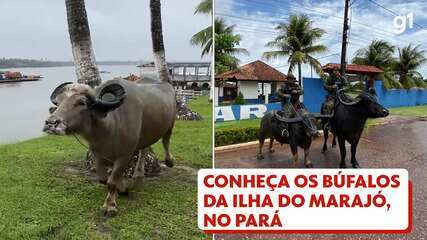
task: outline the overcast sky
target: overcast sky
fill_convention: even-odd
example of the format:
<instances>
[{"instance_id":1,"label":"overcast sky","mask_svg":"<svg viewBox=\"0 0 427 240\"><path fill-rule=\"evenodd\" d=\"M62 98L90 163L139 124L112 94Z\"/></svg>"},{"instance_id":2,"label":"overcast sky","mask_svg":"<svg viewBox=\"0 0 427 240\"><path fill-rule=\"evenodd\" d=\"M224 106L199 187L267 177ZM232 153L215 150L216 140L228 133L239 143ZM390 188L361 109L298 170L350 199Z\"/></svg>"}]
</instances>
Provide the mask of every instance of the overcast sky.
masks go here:
<instances>
[{"instance_id":1,"label":"overcast sky","mask_svg":"<svg viewBox=\"0 0 427 240\"><path fill-rule=\"evenodd\" d=\"M216 0L215 7L217 16L225 18L228 24L235 24L236 32L242 35L241 46L245 48L250 52L250 56L239 56L243 64L261 58L262 53L271 49L265 48L265 43L272 40L277 34L275 27L280 22L287 22L290 14L308 14L314 21L314 26L322 28L327 32L320 42L328 47L328 52L317 55L322 65L331 62L340 63L340 57L342 32L344 0L227 0ZM368 45L374 39L386 40L399 47L405 46L410 43L416 45L420 44L421 48L427 50L427 0L372 0L389 10L380 7L369 0L351 0L352 4L351 9L351 19L350 42L348 46L348 61L350 62L357 50ZM415 23L412 29L407 28L402 34L394 33L393 21L395 17L394 13L404 16L408 14L413 13ZM286 58L267 62L273 66L286 73L289 67ZM311 75L310 68L304 65L303 76L307 77ZM418 70L427 78L427 70L424 66ZM324 57L332 54L336 55Z\"/></svg>"},{"instance_id":2,"label":"overcast sky","mask_svg":"<svg viewBox=\"0 0 427 240\"><path fill-rule=\"evenodd\" d=\"M71 60L72 56L67 28L65 0L0 0L0 57L12 58L27 58L57 60ZM97 60L152 60L150 25L149 0L128 0L124 1L110 0L86 0L86 8L88 15L94 49ZM192 46L189 42L192 35L211 24L210 16L193 14L196 7L200 0L162 0L162 17L166 56L169 61L199 61L201 51L198 46ZM205 61L210 59L204 57Z\"/></svg>"}]
</instances>

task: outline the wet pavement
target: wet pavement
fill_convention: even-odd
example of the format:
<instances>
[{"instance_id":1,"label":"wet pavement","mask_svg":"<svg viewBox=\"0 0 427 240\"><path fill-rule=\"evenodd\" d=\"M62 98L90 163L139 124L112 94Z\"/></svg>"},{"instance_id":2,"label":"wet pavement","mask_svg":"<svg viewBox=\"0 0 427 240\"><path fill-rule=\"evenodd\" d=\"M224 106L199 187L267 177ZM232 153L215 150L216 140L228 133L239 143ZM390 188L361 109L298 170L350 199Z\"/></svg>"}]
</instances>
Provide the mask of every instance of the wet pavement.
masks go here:
<instances>
[{"instance_id":1,"label":"wet pavement","mask_svg":"<svg viewBox=\"0 0 427 240\"><path fill-rule=\"evenodd\" d=\"M313 235L244 235L224 236L218 235L215 239L237 238L242 239L259 239L263 238L274 239L368 239L409 239L418 240L427 239L427 119L403 118L394 118L390 123L365 129L358 147L356 158L362 168L404 168L408 170L410 178L413 184L413 230L411 234L405 235L383 235L379 234L339 235L335 234ZM247 149L241 149L234 151L215 154L215 168L292 168L292 160L289 145L274 144L275 153L268 153L268 142L264 147L263 153L265 158L257 161L257 146ZM313 162L315 168L339 168L340 155L338 147L330 148L332 137L328 138L328 151L324 154L320 153L323 143L323 136L314 140L311 147L309 159ZM304 168L303 150L299 148L299 158L298 167ZM350 146L346 144L347 152L346 163L350 168Z\"/></svg>"}]
</instances>

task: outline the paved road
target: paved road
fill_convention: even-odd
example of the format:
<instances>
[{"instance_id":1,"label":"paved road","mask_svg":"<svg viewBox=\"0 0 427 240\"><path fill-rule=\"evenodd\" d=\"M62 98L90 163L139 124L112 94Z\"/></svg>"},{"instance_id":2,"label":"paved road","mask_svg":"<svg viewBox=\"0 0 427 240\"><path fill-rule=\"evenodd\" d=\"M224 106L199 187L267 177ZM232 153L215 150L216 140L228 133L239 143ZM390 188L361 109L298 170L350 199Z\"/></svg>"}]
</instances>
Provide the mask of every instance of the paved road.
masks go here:
<instances>
[{"instance_id":1,"label":"paved road","mask_svg":"<svg viewBox=\"0 0 427 240\"><path fill-rule=\"evenodd\" d=\"M233 236L234 238L251 239L261 238L298 240L307 239L407 239L420 240L427 239L427 119L416 119L398 118L387 124L369 128L365 130L360 141L356 157L359 163L362 168L406 168L409 172L410 178L413 183L413 223L414 227L412 233L408 235L335 235L333 234L325 235L243 235ZM267 153L267 143L264 147L264 159L260 161L256 159L257 149L256 147L250 149L218 154L215 155L215 168L292 168L292 156L288 145L275 145L276 153ZM315 168L337 168L339 165L339 148L329 148L325 155L320 152L323 142L323 138L317 138L313 143L311 149L310 156ZM301 148L300 153L299 167L304 167L303 160L303 152ZM347 145L347 165L350 166L349 159L349 145ZM229 236L219 236L215 239L221 239L229 237ZM330 147L330 137L328 147Z\"/></svg>"}]
</instances>

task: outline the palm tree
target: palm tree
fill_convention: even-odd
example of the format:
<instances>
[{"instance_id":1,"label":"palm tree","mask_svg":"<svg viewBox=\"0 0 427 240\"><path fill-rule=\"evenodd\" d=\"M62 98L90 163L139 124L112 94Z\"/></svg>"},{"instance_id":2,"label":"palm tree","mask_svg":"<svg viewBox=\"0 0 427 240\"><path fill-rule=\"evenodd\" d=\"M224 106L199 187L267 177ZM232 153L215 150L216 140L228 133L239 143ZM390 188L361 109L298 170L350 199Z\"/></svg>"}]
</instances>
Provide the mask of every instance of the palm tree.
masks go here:
<instances>
[{"instance_id":1,"label":"palm tree","mask_svg":"<svg viewBox=\"0 0 427 240\"><path fill-rule=\"evenodd\" d=\"M409 88L413 87L417 85L414 81L419 72L415 71L422 65L427 62L427 58L425 56L425 50L421 50L419 45L414 47L410 43L408 46L398 49L399 54L397 59L393 65L393 69L395 73L399 75L399 80L405 88Z\"/></svg>"},{"instance_id":2,"label":"palm tree","mask_svg":"<svg viewBox=\"0 0 427 240\"><path fill-rule=\"evenodd\" d=\"M165 57L165 52L164 47L162 30L161 11L161 5L160 0L150 0L151 20L151 28L152 40L154 59L155 65L158 72L159 79L162 81L170 81L169 74Z\"/></svg>"},{"instance_id":3,"label":"palm tree","mask_svg":"<svg viewBox=\"0 0 427 240\"><path fill-rule=\"evenodd\" d=\"M248 55L249 53L246 49L237 47L240 43L242 39L241 35L234 33L234 25L229 26L225 24L224 19L220 18L216 18L215 21L215 69L216 73L221 73L230 70L238 68L239 59L234 55L240 54L244 54Z\"/></svg>"},{"instance_id":4,"label":"palm tree","mask_svg":"<svg viewBox=\"0 0 427 240\"><path fill-rule=\"evenodd\" d=\"M87 84L93 87L101 83L101 79L98 68L96 64L94 53L91 40L90 32L84 0L66 0L66 6L68 26L75 68L78 82Z\"/></svg>"},{"instance_id":5,"label":"palm tree","mask_svg":"<svg viewBox=\"0 0 427 240\"><path fill-rule=\"evenodd\" d=\"M212 50L213 44L212 31L213 33L212 26L209 26L204 29L193 35L190 41L192 45L200 45L202 49L202 52L201 57L205 56L203 55L208 55ZM196 8L194 15L195 14L207 14L211 15L212 13L212 0L202 0Z\"/></svg>"},{"instance_id":6,"label":"palm tree","mask_svg":"<svg viewBox=\"0 0 427 240\"><path fill-rule=\"evenodd\" d=\"M326 46L315 43L326 33L323 29L311 27L313 22L307 15L291 15L289 19L289 23L281 23L275 28L280 32L274 40L267 43L265 47L273 48L273 51L267 51L262 56L268 60L276 58L288 57L289 68L288 73L292 73L296 65L298 68L298 77L300 86L302 80L301 65L306 63L313 67L318 74L322 73L320 62L312 55L325 52L327 50Z\"/></svg>"},{"instance_id":7,"label":"palm tree","mask_svg":"<svg viewBox=\"0 0 427 240\"><path fill-rule=\"evenodd\" d=\"M394 46L387 42L382 40L373 40L368 47L359 49L356 53L352 61L353 63L358 64L368 65L375 66L384 70L390 66L393 61L393 56L395 48Z\"/></svg>"},{"instance_id":8,"label":"palm tree","mask_svg":"<svg viewBox=\"0 0 427 240\"><path fill-rule=\"evenodd\" d=\"M211 0L202 0L198 5L196 8L195 13L195 14L199 13L206 14L212 14L213 1Z\"/></svg>"},{"instance_id":9,"label":"palm tree","mask_svg":"<svg viewBox=\"0 0 427 240\"><path fill-rule=\"evenodd\" d=\"M202 49L201 57L202 57L211 53L212 51L213 43L212 45L213 40L212 35L213 29L212 31L212 26L208 26L208 27L200 31L194 35L192 37L190 41L192 45L200 45Z\"/></svg>"},{"instance_id":10,"label":"palm tree","mask_svg":"<svg viewBox=\"0 0 427 240\"><path fill-rule=\"evenodd\" d=\"M394 81L394 74L391 67L394 61L393 55L395 50L395 46L385 41L381 40L373 40L368 47L359 49L356 53L352 61L354 64L369 65L377 67L383 70L385 72L378 77L383 80L385 88L403 88L399 82ZM371 87L373 83L371 78Z\"/></svg>"}]
</instances>

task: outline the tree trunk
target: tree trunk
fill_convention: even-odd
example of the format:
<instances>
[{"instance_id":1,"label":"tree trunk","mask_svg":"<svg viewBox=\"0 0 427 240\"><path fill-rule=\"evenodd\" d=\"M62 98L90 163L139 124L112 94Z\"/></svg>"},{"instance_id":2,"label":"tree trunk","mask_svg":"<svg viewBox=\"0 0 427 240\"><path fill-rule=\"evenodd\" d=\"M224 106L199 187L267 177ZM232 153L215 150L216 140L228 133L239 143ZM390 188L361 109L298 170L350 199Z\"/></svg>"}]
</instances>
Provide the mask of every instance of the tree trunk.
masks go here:
<instances>
[{"instance_id":1,"label":"tree trunk","mask_svg":"<svg viewBox=\"0 0 427 240\"><path fill-rule=\"evenodd\" d=\"M301 65L302 64L298 63L298 78L299 86L302 86L302 75L301 77L302 73Z\"/></svg>"},{"instance_id":2,"label":"tree trunk","mask_svg":"<svg viewBox=\"0 0 427 240\"><path fill-rule=\"evenodd\" d=\"M72 49L74 62L77 78L79 83L87 84L93 87L101 83L101 79L98 68L96 64L90 34L90 32L84 0L66 0L66 9L67 13L68 27Z\"/></svg>"},{"instance_id":3,"label":"tree trunk","mask_svg":"<svg viewBox=\"0 0 427 240\"><path fill-rule=\"evenodd\" d=\"M162 30L161 11L161 5L160 0L150 0L151 20L151 28L152 40L154 60L155 65L158 72L159 79L162 81L170 81L169 74L165 57L165 52L164 47Z\"/></svg>"}]
</instances>

